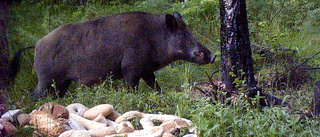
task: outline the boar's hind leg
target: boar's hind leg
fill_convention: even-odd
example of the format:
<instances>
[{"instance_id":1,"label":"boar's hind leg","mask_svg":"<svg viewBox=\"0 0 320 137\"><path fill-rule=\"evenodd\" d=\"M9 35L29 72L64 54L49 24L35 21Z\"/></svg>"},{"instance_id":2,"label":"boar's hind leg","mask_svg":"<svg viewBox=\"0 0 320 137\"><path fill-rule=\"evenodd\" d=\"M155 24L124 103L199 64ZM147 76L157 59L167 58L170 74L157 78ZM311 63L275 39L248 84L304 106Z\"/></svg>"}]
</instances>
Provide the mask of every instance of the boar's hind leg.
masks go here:
<instances>
[{"instance_id":1,"label":"boar's hind leg","mask_svg":"<svg viewBox=\"0 0 320 137\"><path fill-rule=\"evenodd\" d=\"M48 81L44 82L43 81L39 81L36 89L32 92L31 96L32 100L37 100L42 97L46 96L49 92L53 93L56 91L54 90L59 91L59 97L63 97L65 94L68 88L72 81L70 80L66 80L64 81L59 83L55 83L56 85L56 89L55 89L51 86L52 82Z\"/></svg>"},{"instance_id":2,"label":"boar's hind leg","mask_svg":"<svg viewBox=\"0 0 320 137\"><path fill-rule=\"evenodd\" d=\"M146 74L142 75L142 78L147 84L149 86L153 89L158 91L160 93L162 92L160 87L156 81L155 76L153 72L148 72L150 73L144 73Z\"/></svg>"},{"instance_id":3,"label":"boar's hind leg","mask_svg":"<svg viewBox=\"0 0 320 137\"><path fill-rule=\"evenodd\" d=\"M34 100L38 100L38 99L47 95L48 90L49 86L50 88L51 82L46 80L40 79L38 79L38 84L34 91L31 94L31 99Z\"/></svg>"}]
</instances>

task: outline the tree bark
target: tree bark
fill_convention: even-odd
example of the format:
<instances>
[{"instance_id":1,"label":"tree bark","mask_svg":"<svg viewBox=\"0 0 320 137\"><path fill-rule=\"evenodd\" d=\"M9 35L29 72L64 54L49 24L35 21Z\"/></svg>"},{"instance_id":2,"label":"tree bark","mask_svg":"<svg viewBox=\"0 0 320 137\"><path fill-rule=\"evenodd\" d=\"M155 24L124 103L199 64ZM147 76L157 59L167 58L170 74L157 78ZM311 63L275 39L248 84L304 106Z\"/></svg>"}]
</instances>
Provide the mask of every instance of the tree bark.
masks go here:
<instances>
[{"instance_id":1,"label":"tree bark","mask_svg":"<svg viewBox=\"0 0 320 137\"><path fill-rule=\"evenodd\" d=\"M221 40L221 48L222 72L223 80L226 86L226 91L229 92L237 91L236 86L234 82L236 78L240 80L246 80L246 87L251 88L256 87L256 82L254 78L254 72L252 62L252 58L250 44L248 25L247 15L246 10L246 4L245 0L220 0L220 8L221 28L220 32Z\"/></svg>"},{"instance_id":2,"label":"tree bark","mask_svg":"<svg viewBox=\"0 0 320 137\"><path fill-rule=\"evenodd\" d=\"M314 97L312 103L313 111L315 115L319 116L320 114L320 81L317 81L315 84Z\"/></svg>"},{"instance_id":3,"label":"tree bark","mask_svg":"<svg viewBox=\"0 0 320 137\"><path fill-rule=\"evenodd\" d=\"M220 32L221 40L221 44L222 76L225 83L225 89L227 93L227 97L230 97L231 93L237 92L239 88L245 89L247 97L252 98L256 97L258 95L263 96L264 99L260 99L259 106L283 105L287 106L291 109L290 105L277 97L264 93L260 87L257 87L257 83L254 77L254 73L252 55L251 51L249 34L248 23L246 8L246 4L245 0L219 0L220 8L221 28ZM245 80L246 85L240 85L237 88L237 84L241 84L241 80ZM236 79L240 80L240 83L235 82Z\"/></svg>"},{"instance_id":4,"label":"tree bark","mask_svg":"<svg viewBox=\"0 0 320 137\"><path fill-rule=\"evenodd\" d=\"M8 57L9 52L7 36L7 25L6 27L7 22L7 18L9 10L9 0L0 0L0 115L3 108L4 110L5 108L4 104L6 103L6 95L7 89L10 84L10 74L9 55Z\"/></svg>"}]
</instances>

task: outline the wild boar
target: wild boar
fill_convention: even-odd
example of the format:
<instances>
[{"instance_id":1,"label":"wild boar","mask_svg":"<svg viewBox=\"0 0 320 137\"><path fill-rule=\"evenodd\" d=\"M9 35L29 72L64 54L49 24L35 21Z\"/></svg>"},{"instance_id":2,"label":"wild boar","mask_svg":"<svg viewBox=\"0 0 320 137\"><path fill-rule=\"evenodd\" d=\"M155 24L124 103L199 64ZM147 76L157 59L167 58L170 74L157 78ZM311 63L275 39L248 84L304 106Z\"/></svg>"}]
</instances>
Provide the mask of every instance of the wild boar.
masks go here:
<instances>
[{"instance_id":1,"label":"wild boar","mask_svg":"<svg viewBox=\"0 0 320 137\"><path fill-rule=\"evenodd\" d=\"M59 27L41 39L35 44L34 67L37 73L38 83L37 87L32 93L32 97L35 98L45 95L45 90L49 89L51 84L55 83L60 96L64 95L69 86L72 81L78 81L83 84L89 86L98 82L110 76L114 79L123 79L127 87L133 88L137 87L141 78L152 88L156 90L161 91L159 86L155 79L154 72L177 60L184 60L200 64L205 64L212 63L216 57L193 37L179 13L175 12L172 14L152 14L141 12L127 12L121 14L113 15L85 22L65 24ZM20 58L18 53L14 58Z\"/></svg>"}]
</instances>

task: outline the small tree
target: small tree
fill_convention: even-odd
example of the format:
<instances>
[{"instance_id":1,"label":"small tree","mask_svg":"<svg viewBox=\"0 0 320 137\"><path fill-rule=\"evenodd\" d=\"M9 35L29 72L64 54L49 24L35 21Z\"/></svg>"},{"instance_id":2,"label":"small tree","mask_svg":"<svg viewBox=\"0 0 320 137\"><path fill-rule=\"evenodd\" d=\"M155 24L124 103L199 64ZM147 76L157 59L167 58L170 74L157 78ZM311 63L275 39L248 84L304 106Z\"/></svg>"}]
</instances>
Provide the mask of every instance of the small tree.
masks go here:
<instances>
[{"instance_id":1,"label":"small tree","mask_svg":"<svg viewBox=\"0 0 320 137\"><path fill-rule=\"evenodd\" d=\"M237 79L241 81L245 80L245 85L240 85L240 88L246 89L246 95L251 98L256 96L260 90L260 96L262 96L266 99L260 99L259 105L264 106L270 106L271 104L278 105L282 104L282 100L276 97L267 94L263 92L261 88L257 87L257 83L254 77L253 63L251 50L250 46L250 42L248 24L247 14L246 9L246 4L245 0L219 0L220 8L221 28L220 32L221 42L222 77L226 87L225 88L228 98L230 95L230 93L238 91L236 84L240 84L235 82ZM287 102L283 104L288 105Z\"/></svg>"},{"instance_id":2,"label":"small tree","mask_svg":"<svg viewBox=\"0 0 320 137\"><path fill-rule=\"evenodd\" d=\"M220 0L220 8L221 28L220 32L221 40L221 50L222 70L223 80L226 85L226 91L230 92L232 91L236 91L235 83L234 82L235 78L238 78L242 80L246 80L246 84L249 88L256 87L256 82L254 78L254 72L252 62L252 57L251 52L249 35L248 24L246 9L246 4L245 0Z\"/></svg>"},{"instance_id":3,"label":"small tree","mask_svg":"<svg viewBox=\"0 0 320 137\"><path fill-rule=\"evenodd\" d=\"M7 32L6 25L7 21L6 19L8 14L9 6L9 1L7 0L0 0L0 115L2 112L4 107L3 105L5 104L6 100L6 93L7 89L10 84L10 69L8 51L8 43L6 35L6 30Z\"/></svg>"}]
</instances>

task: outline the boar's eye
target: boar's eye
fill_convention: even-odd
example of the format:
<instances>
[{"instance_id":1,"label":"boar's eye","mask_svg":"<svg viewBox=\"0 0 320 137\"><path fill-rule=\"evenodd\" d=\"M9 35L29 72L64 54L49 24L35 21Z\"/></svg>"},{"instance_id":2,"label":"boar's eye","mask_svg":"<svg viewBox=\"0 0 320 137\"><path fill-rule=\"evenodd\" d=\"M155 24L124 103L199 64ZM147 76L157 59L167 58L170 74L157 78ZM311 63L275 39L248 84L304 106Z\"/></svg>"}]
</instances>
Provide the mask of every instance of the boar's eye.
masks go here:
<instances>
[{"instance_id":1,"label":"boar's eye","mask_svg":"<svg viewBox=\"0 0 320 137\"><path fill-rule=\"evenodd\" d=\"M195 52L194 54L202 59L205 57L204 53L202 52Z\"/></svg>"},{"instance_id":2,"label":"boar's eye","mask_svg":"<svg viewBox=\"0 0 320 137\"><path fill-rule=\"evenodd\" d=\"M199 56L199 57L203 59L204 57L204 53L202 51Z\"/></svg>"}]
</instances>

